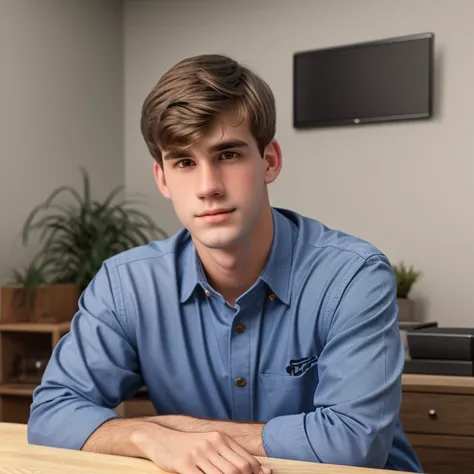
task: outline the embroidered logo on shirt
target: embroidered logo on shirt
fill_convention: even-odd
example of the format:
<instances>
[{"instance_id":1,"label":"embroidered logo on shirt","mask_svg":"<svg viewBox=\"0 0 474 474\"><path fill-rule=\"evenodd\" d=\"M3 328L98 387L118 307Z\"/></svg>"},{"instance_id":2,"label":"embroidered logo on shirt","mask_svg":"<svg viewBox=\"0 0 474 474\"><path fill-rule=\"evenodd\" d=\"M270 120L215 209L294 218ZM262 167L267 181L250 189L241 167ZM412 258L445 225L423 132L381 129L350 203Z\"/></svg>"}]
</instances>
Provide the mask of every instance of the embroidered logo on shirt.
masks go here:
<instances>
[{"instance_id":1,"label":"embroidered logo on shirt","mask_svg":"<svg viewBox=\"0 0 474 474\"><path fill-rule=\"evenodd\" d=\"M289 364L286 369L286 372L290 375L294 376L298 376L302 375L306 372L317 363L318 357L313 355L313 356L303 358L294 360L291 360Z\"/></svg>"}]
</instances>

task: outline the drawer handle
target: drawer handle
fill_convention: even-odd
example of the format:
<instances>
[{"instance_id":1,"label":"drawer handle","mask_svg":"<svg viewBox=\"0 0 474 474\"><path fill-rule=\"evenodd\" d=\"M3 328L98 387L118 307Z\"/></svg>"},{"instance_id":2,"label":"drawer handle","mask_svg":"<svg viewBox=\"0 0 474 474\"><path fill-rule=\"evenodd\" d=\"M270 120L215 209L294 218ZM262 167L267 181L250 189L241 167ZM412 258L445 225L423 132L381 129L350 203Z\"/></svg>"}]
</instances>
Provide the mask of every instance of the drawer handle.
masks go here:
<instances>
[{"instance_id":1,"label":"drawer handle","mask_svg":"<svg viewBox=\"0 0 474 474\"><path fill-rule=\"evenodd\" d=\"M437 414L435 410L434 409L430 409L428 413L428 415L430 419L435 420L437 418Z\"/></svg>"}]
</instances>

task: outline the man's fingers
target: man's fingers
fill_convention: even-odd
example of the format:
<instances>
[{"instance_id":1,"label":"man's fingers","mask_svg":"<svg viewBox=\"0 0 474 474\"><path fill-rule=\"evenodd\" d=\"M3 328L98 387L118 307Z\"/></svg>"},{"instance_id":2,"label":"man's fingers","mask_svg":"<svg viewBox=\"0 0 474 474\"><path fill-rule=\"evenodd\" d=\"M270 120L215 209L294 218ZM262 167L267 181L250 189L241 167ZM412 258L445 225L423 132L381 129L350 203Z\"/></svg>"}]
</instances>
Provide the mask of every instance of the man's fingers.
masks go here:
<instances>
[{"instance_id":1,"label":"man's fingers","mask_svg":"<svg viewBox=\"0 0 474 474\"><path fill-rule=\"evenodd\" d=\"M270 468L266 466L263 466L262 464L261 469L261 474L271 474L272 472Z\"/></svg>"},{"instance_id":2,"label":"man's fingers","mask_svg":"<svg viewBox=\"0 0 474 474\"><path fill-rule=\"evenodd\" d=\"M197 466L201 472L200 474L204 473L205 474L227 474L233 467L228 461L224 460L221 456L216 453L215 456L213 455L208 459L204 457L201 458L196 461ZM227 466L224 462L216 464L215 462L215 458L219 459L219 458L227 463Z\"/></svg>"},{"instance_id":3,"label":"man's fingers","mask_svg":"<svg viewBox=\"0 0 474 474\"><path fill-rule=\"evenodd\" d=\"M196 466L191 463L189 464L187 464L180 469L178 470L178 474L203 474L201 470Z\"/></svg>"},{"instance_id":4,"label":"man's fingers","mask_svg":"<svg viewBox=\"0 0 474 474\"><path fill-rule=\"evenodd\" d=\"M228 460L216 451L216 452L209 454L208 460L217 470L223 474L239 474L239 469L233 464ZM201 465L198 466L201 467Z\"/></svg>"},{"instance_id":5,"label":"man's fingers","mask_svg":"<svg viewBox=\"0 0 474 474\"><path fill-rule=\"evenodd\" d=\"M260 463L251 455L236 443L230 440L228 447L223 447L220 452L221 456L226 459L234 466L235 466L240 474L259 474L261 469Z\"/></svg>"},{"instance_id":6,"label":"man's fingers","mask_svg":"<svg viewBox=\"0 0 474 474\"><path fill-rule=\"evenodd\" d=\"M231 438L229 440L229 445L234 452L235 452L249 463L251 467L251 472L254 474L259 474L263 466L260 463L257 459ZM264 474L271 474L271 469L269 472L265 472Z\"/></svg>"}]
</instances>

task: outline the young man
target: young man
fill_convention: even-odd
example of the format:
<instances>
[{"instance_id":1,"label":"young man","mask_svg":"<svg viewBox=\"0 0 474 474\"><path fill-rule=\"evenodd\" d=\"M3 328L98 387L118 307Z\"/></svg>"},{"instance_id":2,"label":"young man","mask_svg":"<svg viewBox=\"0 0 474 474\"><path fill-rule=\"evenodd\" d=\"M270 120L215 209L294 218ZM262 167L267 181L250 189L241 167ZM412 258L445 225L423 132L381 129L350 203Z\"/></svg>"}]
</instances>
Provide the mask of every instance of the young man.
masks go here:
<instances>
[{"instance_id":1,"label":"young man","mask_svg":"<svg viewBox=\"0 0 474 474\"><path fill-rule=\"evenodd\" d=\"M282 154L275 137L275 107L273 94L262 79L230 58L214 55L186 58L166 73L144 101L141 129L153 159L156 182L161 193L171 201L184 229L171 238L128 251L107 261L81 297L79 311L72 322L71 331L57 345L33 401L28 433L30 443L147 458L165 470L187 474L269 474L262 456L419 472L421 467L402 430L398 415L401 399L401 379L404 357L397 321L396 284L389 260L370 244L288 210L271 208L266 187L276 179L282 166ZM139 419L119 419L113 409L145 384L159 416Z\"/></svg>"}]
</instances>

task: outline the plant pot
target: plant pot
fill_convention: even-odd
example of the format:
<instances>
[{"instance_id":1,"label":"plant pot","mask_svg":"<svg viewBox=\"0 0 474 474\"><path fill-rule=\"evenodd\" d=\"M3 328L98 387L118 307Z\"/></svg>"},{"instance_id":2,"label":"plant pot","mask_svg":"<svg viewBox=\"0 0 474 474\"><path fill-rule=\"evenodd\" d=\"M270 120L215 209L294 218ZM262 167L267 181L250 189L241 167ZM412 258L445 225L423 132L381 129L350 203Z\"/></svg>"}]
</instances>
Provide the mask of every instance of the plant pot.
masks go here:
<instances>
[{"instance_id":1,"label":"plant pot","mask_svg":"<svg viewBox=\"0 0 474 474\"><path fill-rule=\"evenodd\" d=\"M13 323L26 322L28 319L28 314L26 305L24 303L24 288L20 286L4 286L0 288L0 323Z\"/></svg>"},{"instance_id":2,"label":"plant pot","mask_svg":"<svg viewBox=\"0 0 474 474\"><path fill-rule=\"evenodd\" d=\"M398 320L406 322L415 321L415 306L414 301L408 298L397 298L398 308Z\"/></svg>"},{"instance_id":3,"label":"plant pot","mask_svg":"<svg viewBox=\"0 0 474 474\"><path fill-rule=\"evenodd\" d=\"M20 322L49 323L56 323L70 321L78 309L78 301L80 294L80 289L78 285L70 284L54 284L50 285L43 285L32 288L25 288L20 286L14 287L1 287L0 322Z\"/></svg>"}]
</instances>

